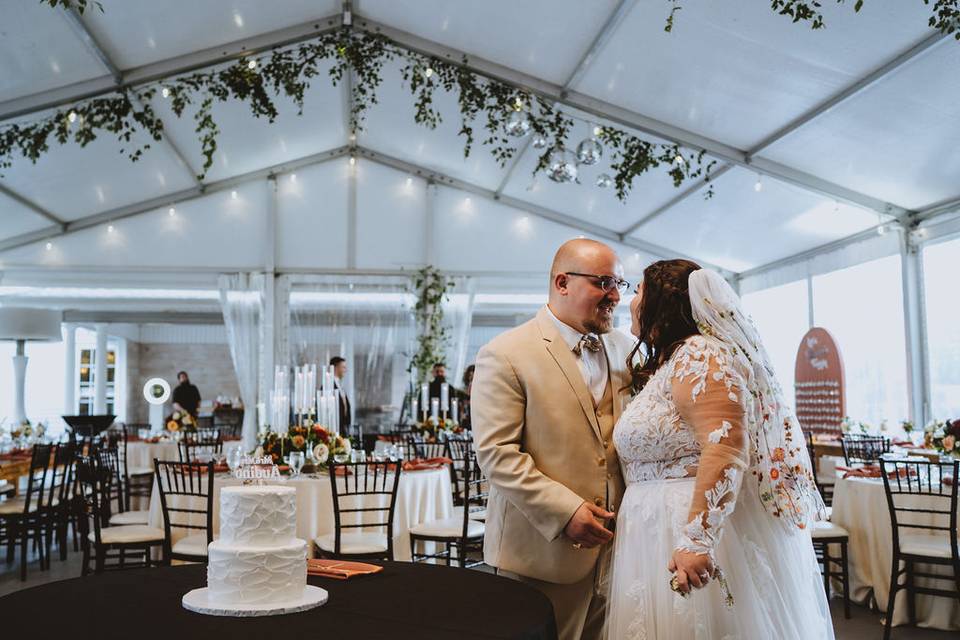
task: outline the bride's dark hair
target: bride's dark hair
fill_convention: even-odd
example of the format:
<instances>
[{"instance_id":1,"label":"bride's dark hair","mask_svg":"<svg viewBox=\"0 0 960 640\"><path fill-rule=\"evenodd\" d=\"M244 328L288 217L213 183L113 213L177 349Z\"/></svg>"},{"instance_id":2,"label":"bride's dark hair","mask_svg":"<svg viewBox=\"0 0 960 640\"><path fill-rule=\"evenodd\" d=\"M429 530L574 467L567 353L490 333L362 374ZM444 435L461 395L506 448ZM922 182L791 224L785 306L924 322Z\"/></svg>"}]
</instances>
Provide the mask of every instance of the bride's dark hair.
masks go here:
<instances>
[{"instance_id":1,"label":"bride's dark hair","mask_svg":"<svg viewBox=\"0 0 960 640\"><path fill-rule=\"evenodd\" d=\"M638 342L627 358L627 367L632 373L632 386L635 391L642 389L657 369L669 359L686 338L699 332L692 315L689 293L689 275L702 267L686 258L654 262L644 270L642 286L642 298L637 312L639 331ZM645 354L640 363L635 365L633 361L643 345Z\"/></svg>"}]
</instances>

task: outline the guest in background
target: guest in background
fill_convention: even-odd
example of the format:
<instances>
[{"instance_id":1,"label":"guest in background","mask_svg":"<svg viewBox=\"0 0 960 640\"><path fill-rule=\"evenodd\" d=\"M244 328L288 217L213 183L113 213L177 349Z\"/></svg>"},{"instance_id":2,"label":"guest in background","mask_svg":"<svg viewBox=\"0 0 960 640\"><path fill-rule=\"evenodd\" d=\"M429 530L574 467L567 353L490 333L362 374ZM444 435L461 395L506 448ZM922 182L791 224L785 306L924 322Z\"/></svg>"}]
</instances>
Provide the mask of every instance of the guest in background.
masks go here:
<instances>
[{"instance_id":1,"label":"guest in background","mask_svg":"<svg viewBox=\"0 0 960 640\"><path fill-rule=\"evenodd\" d=\"M463 387L456 395L459 405L460 426L465 429L471 429L470 412L470 408L471 392L475 368L475 365L471 364L465 370L463 376Z\"/></svg>"},{"instance_id":2,"label":"guest in background","mask_svg":"<svg viewBox=\"0 0 960 640\"><path fill-rule=\"evenodd\" d=\"M342 357L336 356L330 360L329 364L334 367L334 387L340 391L339 398L339 411L340 429L341 433L345 433L351 424L351 405L346 393L342 385L342 381L347 372L347 361Z\"/></svg>"},{"instance_id":3,"label":"guest in background","mask_svg":"<svg viewBox=\"0 0 960 640\"><path fill-rule=\"evenodd\" d=\"M184 371L180 371L177 375L179 383L177 387L173 390L172 398L174 409L178 409L186 412L195 417L198 415L198 408L201 401L201 397L198 388L190 382L188 374Z\"/></svg>"},{"instance_id":4,"label":"guest in background","mask_svg":"<svg viewBox=\"0 0 960 640\"><path fill-rule=\"evenodd\" d=\"M439 362L433 365L432 371L433 379L429 384L429 398L441 398L441 388L444 383L446 383L446 374L445 363ZM450 385L450 389L451 397L454 397L455 391L453 385Z\"/></svg>"}]
</instances>

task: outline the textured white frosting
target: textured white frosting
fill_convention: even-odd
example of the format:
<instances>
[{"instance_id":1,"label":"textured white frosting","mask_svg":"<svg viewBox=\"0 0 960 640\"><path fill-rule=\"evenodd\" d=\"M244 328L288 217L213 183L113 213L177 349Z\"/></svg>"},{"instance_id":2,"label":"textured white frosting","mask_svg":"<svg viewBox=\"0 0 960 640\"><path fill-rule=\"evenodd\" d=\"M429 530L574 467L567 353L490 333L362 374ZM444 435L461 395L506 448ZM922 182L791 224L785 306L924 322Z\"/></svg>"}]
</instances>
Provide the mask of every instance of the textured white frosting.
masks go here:
<instances>
[{"instance_id":1,"label":"textured white frosting","mask_svg":"<svg viewBox=\"0 0 960 640\"><path fill-rule=\"evenodd\" d=\"M281 603L302 599L307 576L306 545L305 540L295 539L281 545L252 547L215 541L208 547L208 593L211 602L229 604L258 604Z\"/></svg>"},{"instance_id":2,"label":"textured white frosting","mask_svg":"<svg viewBox=\"0 0 960 640\"><path fill-rule=\"evenodd\" d=\"M296 511L296 490L292 487L270 486L235 486L222 488L220 495L220 523L219 540L224 543L233 543L248 546L287 544L295 539Z\"/></svg>"}]
</instances>

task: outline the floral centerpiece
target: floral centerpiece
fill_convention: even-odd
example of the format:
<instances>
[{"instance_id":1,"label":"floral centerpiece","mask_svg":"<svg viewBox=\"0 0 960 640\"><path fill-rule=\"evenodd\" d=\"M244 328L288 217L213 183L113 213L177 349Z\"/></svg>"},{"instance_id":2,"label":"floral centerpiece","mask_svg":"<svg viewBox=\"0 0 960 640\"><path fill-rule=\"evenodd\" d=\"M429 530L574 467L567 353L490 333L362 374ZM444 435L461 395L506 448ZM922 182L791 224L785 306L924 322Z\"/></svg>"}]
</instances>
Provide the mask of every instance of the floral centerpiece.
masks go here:
<instances>
[{"instance_id":1,"label":"floral centerpiece","mask_svg":"<svg viewBox=\"0 0 960 640\"><path fill-rule=\"evenodd\" d=\"M430 442L434 442L445 439L446 436L463 432L463 428L456 422L449 418L433 418L432 416L423 421L417 423L415 427L426 440Z\"/></svg>"},{"instance_id":2,"label":"floral centerpiece","mask_svg":"<svg viewBox=\"0 0 960 640\"><path fill-rule=\"evenodd\" d=\"M197 421L189 412L176 410L166 419L165 424L167 430L171 432L193 432L197 430Z\"/></svg>"},{"instance_id":3,"label":"floral centerpiece","mask_svg":"<svg viewBox=\"0 0 960 640\"><path fill-rule=\"evenodd\" d=\"M293 451L305 452L307 461L315 467L326 466L330 458L340 455L349 455L353 447L349 439L333 432L309 419L305 419L303 424L291 427L286 434L281 434L268 430L263 434L260 443L263 454L271 456L275 464L282 465L286 455Z\"/></svg>"},{"instance_id":4,"label":"floral centerpiece","mask_svg":"<svg viewBox=\"0 0 960 640\"><path fill-rule=\"evenodd\" d=\"M949 455L955 458L960 458L960 419L951 421L932 421L924 428L924 443L926 447L934 449L943 454Z\"/></svg>"}]
</instances>

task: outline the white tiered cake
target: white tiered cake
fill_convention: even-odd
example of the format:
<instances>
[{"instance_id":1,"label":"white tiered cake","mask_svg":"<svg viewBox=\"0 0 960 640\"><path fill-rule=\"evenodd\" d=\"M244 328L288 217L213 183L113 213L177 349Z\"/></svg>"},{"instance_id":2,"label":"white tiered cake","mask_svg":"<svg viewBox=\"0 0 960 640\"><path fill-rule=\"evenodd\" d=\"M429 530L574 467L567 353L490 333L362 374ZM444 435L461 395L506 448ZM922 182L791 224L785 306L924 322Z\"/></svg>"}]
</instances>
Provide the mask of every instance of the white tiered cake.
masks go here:
<instances>
[{"instance_id":1,"label":"white tiered cake","mask_svg":"<svg viewBox=\"0 0 960 640\"><path fill-rule=\"evenodd\" d=\"M326 590L306 585L306 542L295 537L296 509L296 493L293 487L267 486L236 486L223 488L220 493L220 537L208 546L208 587L188 592L183 599L183 607L196 612L217 615L246 616L274 615L305 610L324 603L327 598Z\"/></svg>"}]
</instances>

